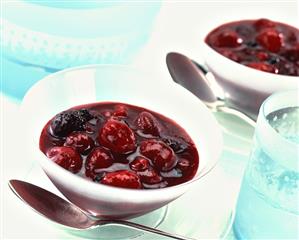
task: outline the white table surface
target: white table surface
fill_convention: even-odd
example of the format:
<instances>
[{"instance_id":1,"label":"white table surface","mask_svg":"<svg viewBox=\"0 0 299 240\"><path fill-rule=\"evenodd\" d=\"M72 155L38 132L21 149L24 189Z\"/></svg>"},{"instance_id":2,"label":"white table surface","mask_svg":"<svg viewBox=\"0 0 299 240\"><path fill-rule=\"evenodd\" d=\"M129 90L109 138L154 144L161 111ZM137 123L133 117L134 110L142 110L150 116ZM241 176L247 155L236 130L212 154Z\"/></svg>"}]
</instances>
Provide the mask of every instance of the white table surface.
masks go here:
<instances>
[{"instance_id":1,"label":"white table surface","mask_svg":"<svg viewBox=\"0 0 299 240\"><path fill-rule=\"evenodd\" d=\"M238 1L165 1L158 16L150 40L137 57L133 64L141 69L151 69L159 74L164 79L170 78L165 63L165 57L168 52L175 51L183 53L201 63L198 47L200 32L206 32L210 26L233 19L266 17L289 23L298 26L298 4L294 1ZM62 231L58 230L30 209L12 194L7 185L8 180L12 178L25 179L29 181L41 173L37 169L36 164L27 159L22 159L22 152L15 144L15 138L22 138L21 132L16 132L15 127L23 121L18 111L19 103L1 94L1 138L0 142L1 164L1 235L2 239L56 239L73 238ZM210 176L206 177L206 184L212 186L219 183L221 178L221 189L228 198L232 207L234 206L237 196L243 172L250 152L253 129L240 120L225 114L214 114L223 127L224 141L224 149L218 165ZM51 190L56 191L48 180L42 180L39 185L44 186ZM215 196L212 190L210 194L206 194L207 201ZM228 238L234 238L231 233Z\"/></svg>"}]
</instances>

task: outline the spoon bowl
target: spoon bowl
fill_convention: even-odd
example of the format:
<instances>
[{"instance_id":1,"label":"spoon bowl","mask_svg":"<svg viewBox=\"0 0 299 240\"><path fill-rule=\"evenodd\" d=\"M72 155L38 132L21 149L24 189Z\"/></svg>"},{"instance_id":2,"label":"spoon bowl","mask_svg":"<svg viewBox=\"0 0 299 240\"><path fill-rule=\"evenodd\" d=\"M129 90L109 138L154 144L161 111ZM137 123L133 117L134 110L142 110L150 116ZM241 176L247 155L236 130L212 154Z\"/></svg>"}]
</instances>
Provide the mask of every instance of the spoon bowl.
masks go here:
<instances>
[{"instance_id":1,"label":"spoon bowl","mask_svg":"<svg viewBox=\"0 0 299 240\"><path fill-rule=\"evenodd\" d=\"M166 59L167 66L170 74L175 82L181 85L187 89L206 103L212 103L217 101L217 97L212 89L211 90L210 84L203 71L196 66L190 59L178 53L173 52L167 54Z\"/></svg>"},{"instance_id":2,"label":"spoon bowl","mask_svg":"<svg viewBox=\"0 0 299 240\"><path fill-rule=\"evenodd\" d=\"M204 72L203 68L198 64L187 57L179 53L172 52L167 54L166 58L166 62L170 73L174 81L186 88L205 103L205 105L215 112L219 111L228 113L236 116L242 119L246 122L252 126L255 126L255 117L247 114L239 109L226 97L221 88L214 79L212 74L208 72Z\"/></svg>"}]
</instances>

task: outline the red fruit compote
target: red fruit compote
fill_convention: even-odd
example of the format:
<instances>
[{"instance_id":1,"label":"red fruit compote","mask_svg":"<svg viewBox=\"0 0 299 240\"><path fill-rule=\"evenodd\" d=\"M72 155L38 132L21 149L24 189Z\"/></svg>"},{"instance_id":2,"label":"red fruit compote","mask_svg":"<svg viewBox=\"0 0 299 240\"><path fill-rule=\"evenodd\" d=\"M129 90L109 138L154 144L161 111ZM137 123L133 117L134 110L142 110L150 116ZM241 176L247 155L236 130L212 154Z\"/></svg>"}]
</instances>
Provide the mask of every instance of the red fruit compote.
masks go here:
<instances>
[{"instance_id":1,"label":"red fruit compote","mask_svg":"<svg viewBox=\"0 0 299 240\"><path fill-rule=\"evenodd\" d=\"M136 189L157 189L181 184L193 178L198 170L199 158L195 145L186 131L172 120L158 113L139 107L122 103L102 102L73 107L58 114L49 121L43 129L40 138L40 149L49 159L69 171L82 177L98 183L118 187Z\"/></svg>"},{"instance_id":2,"label":"red fruit compote","mask_svg":"<svg viewBox=\"0 0 299 240\"><path fill-rule=\"evenodd\" d=\"M205 40L209 46L224 56L234 61L249 67L262 71L278 74L292 76L299 76L299 29L282 23L276 22L266 19L260 19L256 20L243 20L224 24L211 31L207 36Z\"/></svg>"}]
</instances>

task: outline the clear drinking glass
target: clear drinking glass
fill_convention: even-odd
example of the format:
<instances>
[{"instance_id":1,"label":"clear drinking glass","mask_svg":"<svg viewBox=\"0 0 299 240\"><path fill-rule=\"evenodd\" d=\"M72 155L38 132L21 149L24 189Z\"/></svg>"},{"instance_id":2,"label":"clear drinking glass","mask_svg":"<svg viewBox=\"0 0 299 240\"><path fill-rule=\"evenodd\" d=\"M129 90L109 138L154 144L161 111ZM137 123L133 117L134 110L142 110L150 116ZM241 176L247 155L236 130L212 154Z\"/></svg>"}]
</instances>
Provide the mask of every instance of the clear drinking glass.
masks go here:
<instances>
[{"instance_id":1,"label":"clear drinking glass","mask_svg":"<svg viewBox=\"0 0 299 240\"><path fill-rule=\"evenodd\" d=\"M294 90L275 94L266 99L260 109L255 132L254 145L248 165L245 172L238 200L234 228L235 235L239 239L299 239L299 136L299 98L298 91Z\"/></svg>"}]
</instances>

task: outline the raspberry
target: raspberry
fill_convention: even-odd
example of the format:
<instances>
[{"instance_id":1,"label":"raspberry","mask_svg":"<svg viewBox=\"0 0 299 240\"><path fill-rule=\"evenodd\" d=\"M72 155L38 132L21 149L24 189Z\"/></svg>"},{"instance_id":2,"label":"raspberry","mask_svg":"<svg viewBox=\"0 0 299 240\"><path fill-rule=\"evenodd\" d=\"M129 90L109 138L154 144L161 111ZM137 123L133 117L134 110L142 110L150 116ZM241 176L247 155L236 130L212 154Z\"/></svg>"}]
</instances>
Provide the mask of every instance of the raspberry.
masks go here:
<instances>
[{"instance_id":1,"label":"raspberry","mask_svg":"<svg viewBox=\"0 0 299 240\"><path fill-rule=\"evenodd\" d=\"M85 163L85 168L86 170L85 175L95 180L97 176L97 169L102 169L110 167L113 163L113 158L110 152L102 147L98 147L94 149L93 149L91 153L88 156Z\"/></svg>"},{"instance_id":2,"label":"raspberry","mask_svg":"<svg viewBox=\"0 0 299 240\"><path fill-rule=\"evenodd\" d=\"M115 119L109 119L104 125L100 131L99 134L99 142L104 146L117 153L126 154L132 152L136 149L136 141L134 133L126 124L122 122Z\"/></svg>"},{"instance_id":3,"label":"raspberry","mask_svg":"<svg viewBox=\"0 0 299 240\"><path fill-rule=\"evenodd\" d=\"M228 47L233 48L237 47L241 45L243 41L242 38L240 38L236 32L231 30L228 30L221 32L217 37L215 45L218 47Z\"/></svg>"},{"instance_id":4,"label":"raspberry","mask_svg":"<svg viewBox=\"0 0 299 240\"><path fill-rule=\"evenodd\" d=\"M140 150L141 154L150 159L151 159L155 167L160 170L164 171L168 171L172 169L176 164L177 161L174 153L172 149L167 145L164 142L155 140L149 140L141 142L140 146Z\"/></svg>"},{"instance_id":5,"label":"raspberry","mask_svg":"<svg viewBox=\"0 0 299 240\"><path fill-rule=\"evenodd\" d=\"M85 154L94 147L94 143L91 137L89 137L86 133L80 132L74 132L67 136L65 143L63 144L66 146L70 146L74 148L81 154Z\"/></svg>"},{"instance_id":6,"label":"raspberry","mask_svg":"<svg viewBox=\"0 0 299 240\"><path fill-rule=\"evenodd\" d=\"M121 170L117 171L108 173L102 178L101 183L107 185L124 188L138 189L142 188L142 187L139 176L135 173L131 171L125 170Z\"/></svg>"},{"instance_id":7,"label":"raspberry","mask_svg":"<svg viewBox=\"0 0 299 240\"><path fill-rule=\"evenodd\" d=\"M261 46L262 46L271 52L275 52L273 53L279 52L283 44L283 40L281 34L274 29L266 29L259 34L256 39Z\"/></svg>"},{"instance_id":8,"label":"raspberry","mask_svg":"<svg viewBox=\"0 0 299 240\"><path fill-rule=\"evenodd\" d=\"M159 136L160 134L160 126L158 120L150 113L145 111L140 113L135 121L135 123L138 129L142 131L145 134L150 134L154 136Z\"/></svg>"},{"instance_id":9,"label":"raspberry","mask_svg":"<svg viewBox=\"0 0 299 240\"><path fill-rule=\"evenodd\" d=\"M56 115L51 122L50 126L50 130L53 135L56 136L60 137L64 137L71 133L71 132L76 131L84 130L85 123L94 117L89 113L89 111L85 109L80 109L82 110L70 110L62 112Z\"/></svg>"},{"instance_id":10,"label":"raspberry","mask_svg":"<svg viewBox=\"0 0 299 240\"><path fill-rule=\"evenodd\" d=\"M79 154L74 148L66 146L57 146L49 149L46 154L48 158L49 158L57 164L66 169L74 173L78 173L81 169L82 165L82 160L80 155Z\"/></svg>"}]
</instances>

